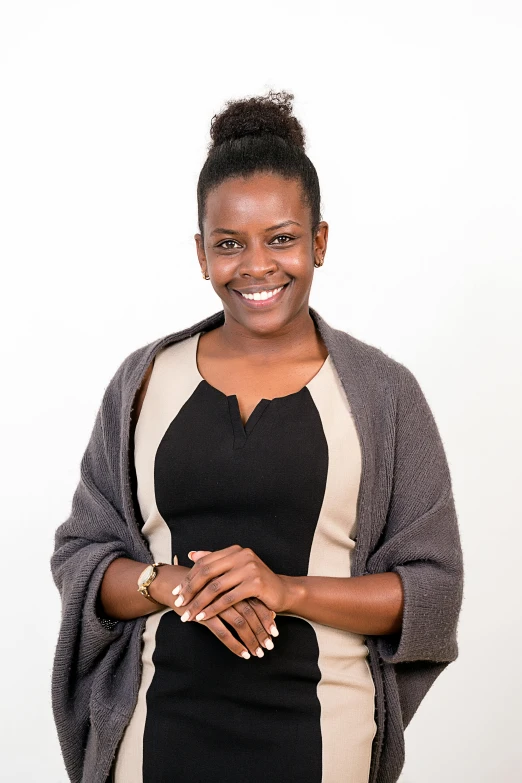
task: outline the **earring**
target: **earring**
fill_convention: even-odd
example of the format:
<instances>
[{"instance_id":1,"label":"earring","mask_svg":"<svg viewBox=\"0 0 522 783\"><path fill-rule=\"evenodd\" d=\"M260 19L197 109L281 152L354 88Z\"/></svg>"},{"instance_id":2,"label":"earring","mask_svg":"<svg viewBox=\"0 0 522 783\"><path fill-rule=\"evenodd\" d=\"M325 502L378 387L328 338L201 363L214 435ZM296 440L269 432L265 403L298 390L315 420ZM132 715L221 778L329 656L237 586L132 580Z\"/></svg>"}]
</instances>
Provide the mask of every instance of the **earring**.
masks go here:
<instances>
[{"instance_id":1,"label":"earring","mask_svg":"<svg viewBox=\"0 0 522 783\"><path fill-rule=\"evenodd\" d=\"M321 263L315 263L314 261L314 267L318 268L322 266L324 263L324 257L321 258Z\"/></svg>"},{"instance_id":2,"label":"earring","mask_svg":"<svg viewBox=\"0 0 522 783\"><path fill-rule=\"evenodd\" d=\"M205 280L209 280L210 279L209 275L208 277L204 271L202 271L202 275Z\"/></svg>"}]
</instances>

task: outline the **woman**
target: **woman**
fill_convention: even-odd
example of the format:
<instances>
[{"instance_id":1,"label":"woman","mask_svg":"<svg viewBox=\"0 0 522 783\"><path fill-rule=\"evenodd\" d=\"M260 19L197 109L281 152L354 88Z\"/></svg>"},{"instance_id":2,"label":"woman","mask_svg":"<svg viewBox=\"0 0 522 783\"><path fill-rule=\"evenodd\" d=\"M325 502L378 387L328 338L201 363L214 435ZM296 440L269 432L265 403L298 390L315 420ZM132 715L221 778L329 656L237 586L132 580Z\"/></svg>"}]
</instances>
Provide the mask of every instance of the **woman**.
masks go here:
<instances>
[{"instance_id":1,"label":"woman","mask_svg":"<svg viewBox=\"0 0 522 783\"><path fill-rule=\"evenodd\" d=\"M224 304L221 312L133 352L122 363L108 386L86 451L70 517L58 528L51 567L62 597L62 623L53 672L53 710L70 780L127 783L265 780L267 776L298 783L394 783L404 763L404 730L433 681L458 654L456 634L463 589L462 556L448 464L434 418L413 374L383 352L329 326L308 303L314 270L324 263L329 226L320 217L320 192L316 171L304 151L304 132L291 110L292 94L270 92L268 96L232 102L211 123L212 145L198 181L199 232L195 237L200 268Z\"/></svg>"}]
</instances>

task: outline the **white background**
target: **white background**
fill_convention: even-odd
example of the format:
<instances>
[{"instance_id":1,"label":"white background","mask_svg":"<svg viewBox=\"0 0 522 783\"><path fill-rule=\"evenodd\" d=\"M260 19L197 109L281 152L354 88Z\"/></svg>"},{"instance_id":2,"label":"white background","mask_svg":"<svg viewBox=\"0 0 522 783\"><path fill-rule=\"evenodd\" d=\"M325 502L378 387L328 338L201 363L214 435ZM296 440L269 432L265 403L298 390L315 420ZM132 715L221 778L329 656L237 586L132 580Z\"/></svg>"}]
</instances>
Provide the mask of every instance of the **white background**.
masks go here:
<instances>
[{"instance_id":1,"label":"white background","mask_svg":"<svg viewBox=\"0 0 522 783\"><path fill-rule=\"evenodd\" d=\"M521 777L520 712L522 679L520 674L521 414L522 175L521 142L522 17L519 2L292 2L288 0L245 2L64 2L3 0L0 13L0 207L2 379L2 515L3 557L1 781L66 783L50 706L50 674L61 609L49 566L55 528L67 517L83 454L104 389L121 361L134 349L222 309L221 302L201 276L195 251L197 177L205 158L211 117L230 99L283 88L295 93L294 111L307 130L308 152L318 171L330 236L325 266L317 271L310 302L330 324L380 348L415 372L436 417L452 471L465 558L465 595L459 630L460 655L430 690L406 732L407 760L400 783L513 783Z\"/></svg>"}]
</instances>

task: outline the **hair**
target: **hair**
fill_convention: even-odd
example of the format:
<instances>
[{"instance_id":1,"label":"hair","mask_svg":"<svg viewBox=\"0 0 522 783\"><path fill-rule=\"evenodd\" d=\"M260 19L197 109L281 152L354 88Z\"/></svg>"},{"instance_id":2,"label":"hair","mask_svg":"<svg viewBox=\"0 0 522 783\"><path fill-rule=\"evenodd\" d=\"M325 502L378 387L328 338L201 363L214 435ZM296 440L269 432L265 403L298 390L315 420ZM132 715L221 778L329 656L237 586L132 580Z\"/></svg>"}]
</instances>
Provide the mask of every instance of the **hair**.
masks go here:
<instances>
[{"instance_id":1,"label":"hair","mask_svg":"<svg viewBox=\"0 0 522 783\"><path fill-rule=\"evenodd\" d=\"M320 208L320 188L316 169L305 152L305 135L302 125L292 114L292 103L294 95L285 91L276 92L269 90L268 95L227 101L225 109L212 118L210 131L211 141L208 147L208 155L200 173L197 185L198 219L199 229L202 236L206 201L209 192L227 179L234 177L246 177L259 172L276 174L288 179L300 180L304 200L310 210L313 236L321 219Z\"/></svg>"}]
</instances>

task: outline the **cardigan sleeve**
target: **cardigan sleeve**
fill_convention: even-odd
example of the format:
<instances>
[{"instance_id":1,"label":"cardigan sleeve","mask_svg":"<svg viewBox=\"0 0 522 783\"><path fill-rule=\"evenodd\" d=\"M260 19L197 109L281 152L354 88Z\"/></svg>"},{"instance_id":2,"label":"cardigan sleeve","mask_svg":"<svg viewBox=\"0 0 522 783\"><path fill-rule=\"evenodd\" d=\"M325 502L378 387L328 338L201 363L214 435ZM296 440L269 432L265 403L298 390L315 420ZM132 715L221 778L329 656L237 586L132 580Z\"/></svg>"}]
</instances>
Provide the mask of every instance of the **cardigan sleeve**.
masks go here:
<instances>
[{"instance_id":1,"label":"cardigan sleeve","mask_svg":"<svg viewBox=\"0 0 522 783\"><path fill-rule=\"evenodd\" d=\"M61 597L61 621L54 659L51 685L52 707L65 765L72 781L80 781L82 774L81 764L89 732L93 698L102 696L110 704L110 689L118 688L118 682L111 673L114 663L128 642L135 621L101 622L98 604L98 593L106 569L113 560L121 556L135 559L121 505L119 453L121 424L121 366L105 391L88 444L81 460L79 482L74 493L69 517L56 529L54 549L50 561L52 575Z\"/></svg>"},{"instance_id":2,"label":"cardigan sleeve","mask_svg":"<svg viewBox=\"0 0 522 783\"><path fill-rule=\"evenodd\" d=\"M400 372L396 412L392 488L385 528L378 548L367 561L368 573L395 571L401 578L404 596L402 629L397 633L377 637L376 641L382 660L392 664L415 661L450 662L458 657L457 628L463 595L463 561L459 529L449 468L440 434L431 410L417 380L409 369L399 364Z\"/></svg>"}]
</instances>

